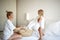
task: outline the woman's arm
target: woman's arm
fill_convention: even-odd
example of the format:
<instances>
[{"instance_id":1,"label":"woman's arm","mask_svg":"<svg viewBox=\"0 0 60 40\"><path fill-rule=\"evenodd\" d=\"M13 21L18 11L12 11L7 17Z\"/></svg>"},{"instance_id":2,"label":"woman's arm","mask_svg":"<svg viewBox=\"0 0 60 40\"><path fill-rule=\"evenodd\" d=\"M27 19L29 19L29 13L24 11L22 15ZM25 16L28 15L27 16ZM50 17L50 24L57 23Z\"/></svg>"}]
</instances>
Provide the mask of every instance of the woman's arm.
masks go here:
<instances>
[{"instance_id":1,"label":"woman's arm","mask_svg":"<svg viewBox=\"0 0 60 40\"><path fill-rule=\"evenodd\" d=\"M39 29L38 29L40 37L39 40L42 40L43 32L42 33L42 28L40 26Z\"/></svg>"}]
</instances>

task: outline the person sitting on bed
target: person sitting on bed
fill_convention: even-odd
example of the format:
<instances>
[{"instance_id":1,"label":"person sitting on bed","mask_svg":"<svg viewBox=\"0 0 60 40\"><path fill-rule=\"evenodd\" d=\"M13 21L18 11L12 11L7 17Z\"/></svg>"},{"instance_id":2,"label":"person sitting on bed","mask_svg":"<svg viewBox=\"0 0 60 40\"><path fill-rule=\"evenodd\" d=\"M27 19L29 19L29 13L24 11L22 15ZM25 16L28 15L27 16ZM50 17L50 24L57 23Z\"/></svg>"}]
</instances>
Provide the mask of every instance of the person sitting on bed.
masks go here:
<instances>
[{"instance_id":1,"label":"person sitting on bed","mask_svg":"<svg viewBox=\"0 0 60 40\"><path fill-rule=\"evenodd\" d=\"M38 11L38 17L30 22L27 27L32 30L34 30L33 36L35 37L36 35L37 39L35 39L38 40L38 39L41 40L42 40L42 37L44 33L43 34L44 26L44 13L43 15L44 11L41 9L39 10Z\"/></svg>"},{"instance_id":2,"label":"person sitting on bed","mask_svg":"<svg viewBox=\"0 0 60 40\"><path fill-rule=\"evenodd\" d=\"M15 39L21 36L17 34L12 31L17 27L14 26L12 22L13 16L13 12L11 11L7 11L6 17L7 15L7 20L5 24L4 33L3 32L4 37L3 35L3 40L10 40Z\"/></svg>"}]
</instances>

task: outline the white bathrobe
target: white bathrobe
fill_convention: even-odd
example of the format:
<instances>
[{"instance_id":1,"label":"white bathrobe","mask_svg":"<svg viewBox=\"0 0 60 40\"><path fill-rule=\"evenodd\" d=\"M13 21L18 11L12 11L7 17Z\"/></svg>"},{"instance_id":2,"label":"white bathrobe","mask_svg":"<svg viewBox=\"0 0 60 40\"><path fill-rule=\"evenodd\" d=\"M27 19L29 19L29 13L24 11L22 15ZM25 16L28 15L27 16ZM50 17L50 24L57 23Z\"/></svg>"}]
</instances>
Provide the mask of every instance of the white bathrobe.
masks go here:
<instances>
[{"instance_id":1,"label":"white bathrobe","mask_svg":"<svg viewBox=\"0 0 60 40\"><path fill-rule=\"evenodd\" d=\"M3 40L8 40L11 36L12 34L13 36L13 31L15 28L15 27L9 19L8 19L6 23L5 24L4 32L3 35L4 33Z\"/></svg>"}]
</instances>

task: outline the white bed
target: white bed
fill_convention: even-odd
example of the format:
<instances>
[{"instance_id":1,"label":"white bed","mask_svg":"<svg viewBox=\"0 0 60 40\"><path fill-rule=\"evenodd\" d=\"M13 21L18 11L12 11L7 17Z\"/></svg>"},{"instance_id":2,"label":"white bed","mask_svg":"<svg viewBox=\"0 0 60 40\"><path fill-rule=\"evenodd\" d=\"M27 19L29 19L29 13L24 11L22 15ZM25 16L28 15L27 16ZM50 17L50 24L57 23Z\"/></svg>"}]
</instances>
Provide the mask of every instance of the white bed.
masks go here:
<instances>
[{"instance_id":1,"label":"white bed","mask_svg":"<svg viewBox=\"0 0 60 40\"><path fill-rule=\"evenodd\" d=\"M38 40L38 38L36 37L31 36L29 37L22 37L22 39L20 40Z\"/></svg>"},{"instance_id":2,"label":"white bed","mask_svg":"<svg viewBox=\"0 0 60 40\"><path fill-rule=\"evenodd\" d=\"M45 37L44 35L43 40L60 40L60 21L55 23L54 23L48 26L47 30L45 32Z\"/></svg>"},{"instance_id":3,"label":"white bed","mask_svg":"<svg viewBox=\"0 0 60 40\"><path fill-rule=\"evenodd\" d=\"M55 23L54 23L49 26L48 27L46 31L45 32L45 37L44 35L43 40L60 40L60 21ZM38 38L36 37L30 36L32 37L21 37L23 38L19 40L38 40Z\"/></svg>"}]
</instances>

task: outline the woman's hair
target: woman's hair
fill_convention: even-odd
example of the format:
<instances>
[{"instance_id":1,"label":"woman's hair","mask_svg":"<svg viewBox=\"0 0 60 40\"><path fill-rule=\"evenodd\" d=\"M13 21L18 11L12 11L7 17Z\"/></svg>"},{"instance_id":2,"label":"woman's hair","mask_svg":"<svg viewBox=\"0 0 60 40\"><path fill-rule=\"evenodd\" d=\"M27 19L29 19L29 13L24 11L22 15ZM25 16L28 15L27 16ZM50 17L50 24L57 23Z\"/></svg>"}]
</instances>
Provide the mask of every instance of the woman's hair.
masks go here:
<instances>
[{"instance_id":1,"label":"woman's hair","mask_svg":"<svg viewBox=\"0 0 60 40\"><path fill-rule=\"evenodd\" d=\"M6 13L6 16L9 20L9 16L14 13L11 11L6 11L7 15Z\"/></svg>"}]
</instances>

